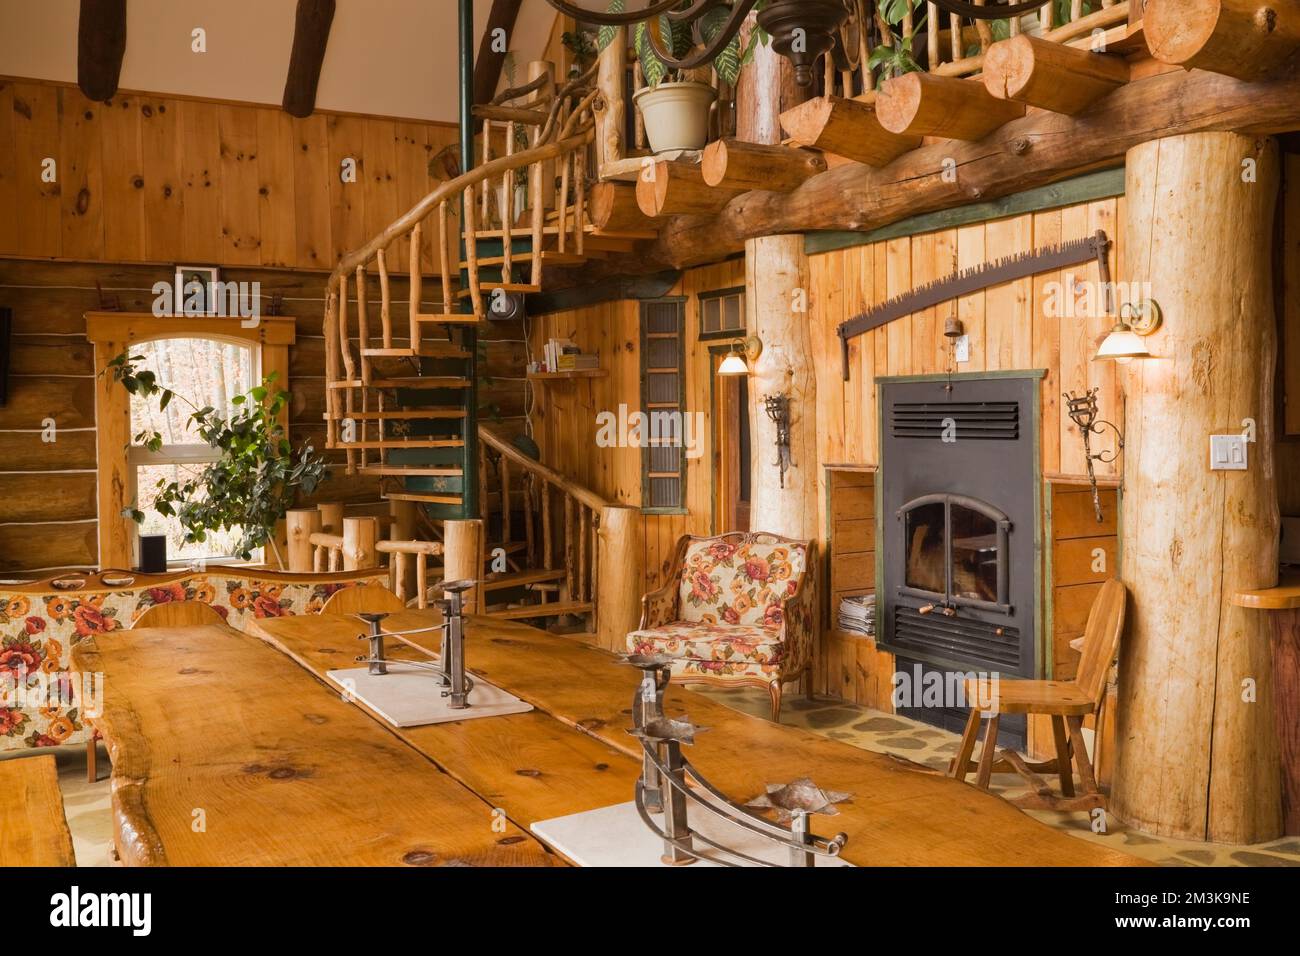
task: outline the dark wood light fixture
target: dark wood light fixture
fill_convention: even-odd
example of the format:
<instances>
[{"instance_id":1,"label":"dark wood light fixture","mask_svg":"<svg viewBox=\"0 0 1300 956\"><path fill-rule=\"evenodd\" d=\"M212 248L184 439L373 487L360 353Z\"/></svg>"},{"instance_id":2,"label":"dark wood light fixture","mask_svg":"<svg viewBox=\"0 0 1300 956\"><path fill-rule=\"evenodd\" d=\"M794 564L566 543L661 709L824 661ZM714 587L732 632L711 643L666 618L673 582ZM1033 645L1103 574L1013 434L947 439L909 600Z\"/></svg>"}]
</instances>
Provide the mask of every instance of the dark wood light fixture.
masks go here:
<instances>
[{"instance_id":1,"label":"dark wood light fixture","mask_svg":"<svg viewBox=\"0 0 1300 956\"><path fill-rule=\"evenodd\" d=\"M81 0L78 27L78 85L86 97L93 101L105 102L113 97L117 91L126 42L126 0Z\"/></svg>"},{"instance_id":2,"label":"dark wood light fixture","mask_svg":"<svg viewBox=\"0 0 1300 956\"><path fill-rule=\"evenodd\" d=\"M709 63L736 35L759 0L649 0L639 9L620 12L588 8L570 0L547 0L557 10L580 21L611 25L629 25L662 15L674 22L690 24L699 47L679 60L663 49L660 41L651 30L650 39L657 57L669 68L687 70ZM813 81L812 67L818 57L832 49L837 32L856 9L856 0L774 0L757 14L758 25L770 34L773 48L794 63L796 83L808 87ZM726 22L709 43L703 43L699 27L705 17L717 10L729 10Z\"/></svg>"}]
</instances>

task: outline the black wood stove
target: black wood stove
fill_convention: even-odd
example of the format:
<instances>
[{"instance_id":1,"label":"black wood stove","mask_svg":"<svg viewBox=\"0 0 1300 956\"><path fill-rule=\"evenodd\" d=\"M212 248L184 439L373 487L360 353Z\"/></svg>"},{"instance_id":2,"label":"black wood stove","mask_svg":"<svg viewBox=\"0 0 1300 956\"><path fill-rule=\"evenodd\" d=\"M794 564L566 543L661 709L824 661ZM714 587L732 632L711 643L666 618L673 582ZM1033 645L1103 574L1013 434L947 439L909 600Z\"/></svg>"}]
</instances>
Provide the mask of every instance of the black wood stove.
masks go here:
<instances>
[{"instance_id":1,"label":"black wood stove","mask_svg":"<svg viewBox=\"0 0 1300 956\"><path fill-rule=\"evenodd\" d=\"M882 407L881 508L883 583L879 621L881 646L896 653L896 670L908 676L901 685L912 693L898 701L898 713L960 732L967 712L952 699L951 689L961 686L960 673L997 674L1007 677L1037 677L1039 471L1036 456L1037 377L1027 373L1022 377L954 377L950 380L884 381L880 391ZM1025 718L1004 716L1000 732L1023 745ZM944 696L921 692L941 679Z\"/></svg>"}]
</instances>

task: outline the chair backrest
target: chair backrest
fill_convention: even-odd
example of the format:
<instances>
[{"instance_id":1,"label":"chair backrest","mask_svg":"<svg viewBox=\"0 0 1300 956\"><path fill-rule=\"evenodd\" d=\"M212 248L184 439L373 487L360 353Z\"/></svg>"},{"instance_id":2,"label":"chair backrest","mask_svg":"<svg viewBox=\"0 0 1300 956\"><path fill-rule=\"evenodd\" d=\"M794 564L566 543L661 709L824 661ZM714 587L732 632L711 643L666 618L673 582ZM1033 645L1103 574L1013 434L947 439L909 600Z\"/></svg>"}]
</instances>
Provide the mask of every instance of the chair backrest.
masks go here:
<instances>
[{"instance_id":1,"label":"chair backrest","mask_svg":"<svg viewBox=\"0 0 1300 956\"><path fill-rule=\"evenodd\" d=\"M679 585L679 618L685 621L730 624L778 626L781 621L779 611L781 603L796 592L808 568L809 543L766 533L731 533L709 538L689 538L684 554Z\"/></svg>"},{"instance_id":2,"label":"chair backrest","mask_svg":"<svg viewBox=\"0 0 1300 956\"><path fill-rule=\"evenodd\" d=\"M344 588L336 592L326 601L321 610L322 614L344 615L362 613L400 612L407 609L404 602L391 591L376 583Z\"/></svg>"},{"instance_id":3,"label":"chair backrest","mask_svg":"<svg viewBox=\"0 0 1300 956\"><path fill-rule=\"evenodd\" d=\"M1081 659L1074 682L1098 705L1104 694L1108 673L1116 654L1126 615L1127 592L1123 584L1115 578L1105 582L1093 603L1088 616L1081 652Z\"/></svg>"},{"instance_id":4,"label":"chair backrest","mask_svg":"<svg viewBox=\"0 0 1300 956\"><path fill-rule=\"evenodd\" d=\"M210 604L195 600L170 601L154 605L146 609L132 624L132 629L156 627L177 627L211 625L225 625L226 621Z\"/></svg>"}]
</instances>

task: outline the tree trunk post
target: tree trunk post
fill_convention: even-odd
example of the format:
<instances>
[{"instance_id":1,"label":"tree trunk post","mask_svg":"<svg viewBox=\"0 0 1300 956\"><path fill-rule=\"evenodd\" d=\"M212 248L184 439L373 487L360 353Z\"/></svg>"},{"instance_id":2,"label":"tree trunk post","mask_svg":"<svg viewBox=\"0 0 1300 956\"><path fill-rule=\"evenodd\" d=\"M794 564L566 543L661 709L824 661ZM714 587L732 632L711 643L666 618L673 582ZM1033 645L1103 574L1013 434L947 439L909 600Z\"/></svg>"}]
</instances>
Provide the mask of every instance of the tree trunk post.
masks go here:
<instances>
[{"instance_id":1,"label":"tree trunk post","mask_svg":"<svg viewBox=\"0 0 1300 956\"><path fill-rule=\"evenodd\" d=\"M315 507L291 509L286 513L286 523L288 566L288 571L308 573L313 570L313 549L309 539L312 534L321 530L321 512Z\"/></svg>"},{"instance_id":2,"label":"tree trunk post","mask_svg":"<svg viewBox=\"0 0 1300 956\"><path fill-rule=\"evenodd\" d=\"M343 518L343 570L349 571L373 568L377 566L377 552L375 546L378 536L378 521L372 517Z\"/></svg>"},{"instance_id":3,"label":"tree trunk post","mask_svg":"<svg viewBox=\"0 0 1300 956\"><path fill-rule=\"evenodd\" d=\"M638 509L624 506L607 506L601 510L599 534L599 579L597 583L597 629L601 647L616 652L626 652L626 635L639 626L641 594L644 582L643 567L643 547L641 517Z\"/></svg>"},{"instance_id":4,"label":"tree trunk post","mask_svg":"<svg viewBox=\"0 0 1300 956\"><path fill-rule=\"evenodd\" d=\"M1234 591L1271 586L1278 580L1278 508L1274 469L1273 382L1277 343L1271 272L1274 212L1279 180L1279 147L1270 139L1207 131L1138 145L1127 153L1125 277L1159 303L1165 322L1146 342L1155 358L1133 362L1127 369L1123 467L1122 578L1132 595L1120 651L1117 761L1111 808L1123 821L1163 836L1230 843L1262 842L1281 835L1280 780L1267 615L1230 604ZM1209 436L1249 430L1254 421L1246 471L1212 471L1209 466Z\"/></svg>"},{"instance_id":5,"label":"tree trunk post","mask_svg":"<svg viewBox=\"0 0 1300 956\"><path fill-rule=\"evenodd\" d=\"M481 581L484 566L483 543L483 523L481 519L447 520L444 524L444 581L466 580ZM462 594L464 613L482 613L481 587L477 584L472 588Z\"/></svg>"}]
</instances>

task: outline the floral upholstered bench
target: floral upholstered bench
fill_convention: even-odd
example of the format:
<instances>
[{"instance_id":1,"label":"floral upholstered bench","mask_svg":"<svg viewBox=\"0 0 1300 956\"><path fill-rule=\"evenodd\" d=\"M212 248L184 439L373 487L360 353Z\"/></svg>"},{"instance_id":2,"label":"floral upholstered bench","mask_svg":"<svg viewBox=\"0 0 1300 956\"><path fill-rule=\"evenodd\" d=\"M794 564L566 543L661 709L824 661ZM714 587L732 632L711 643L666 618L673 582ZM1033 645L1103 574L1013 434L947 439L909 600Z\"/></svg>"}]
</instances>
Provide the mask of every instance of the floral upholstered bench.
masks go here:
<instances>
[{"instance_id":1,"label":"floral upholstered bench","mask_svg":"<svg viewBox=\"0 0 1300 956\"><path fill-rule=\"evenodd\" d=\"M685 536L679 540L665 587L643 596L641 627L627 636L628 651L643 654L661 654L674 659L673 672L684 683L755 684L767 687L771 696L773 721L779 718L783 683L798 679L810 669L814 634L814 601L809 569L813 560L814 544L765 533L731 533L714 537Z\"/></svg>"},{"instance_id":2,"label":"floral upholstered bench","mask_svg":"<svg viewBox=\"0 0 1300 956\"><path fill-rule=\"evenodd\" d=\"M319 612L322 605L335 591L361 583L386 582L387 571L380 569L338 574L295 574L236 568L213 568L205 572L156 575L108 571L97 574L76 574L19 585L0 585L0 751L57 746L91 740L93 731L82 719L80 691L71 671L70 652L72 645L92 634L129 628L140 614L157 604L187 600L208 603L229 625L242 630L251 619ZM79 588L59 589L51 582L73 580L85 581Z\"/></svg>"}]
</instances>

